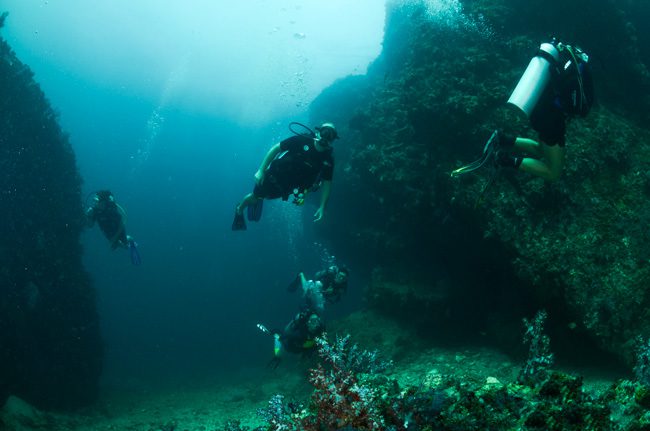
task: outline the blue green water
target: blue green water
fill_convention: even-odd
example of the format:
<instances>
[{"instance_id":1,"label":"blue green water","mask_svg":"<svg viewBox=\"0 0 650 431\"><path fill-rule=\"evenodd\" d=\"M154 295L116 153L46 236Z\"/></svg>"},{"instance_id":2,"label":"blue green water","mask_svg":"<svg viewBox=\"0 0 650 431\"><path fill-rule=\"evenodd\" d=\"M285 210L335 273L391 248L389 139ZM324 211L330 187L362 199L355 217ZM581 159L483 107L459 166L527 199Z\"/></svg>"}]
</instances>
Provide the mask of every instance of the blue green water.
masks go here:
<instances>
[{"instance_id":1,"label":"blue green water","mask_svg":"<svg viewBox=\"0 0 650 431\"><path fill-rule=\"evenodd\" d=\"M268 203L260 226L250 225L247 233L230 231L235 203L253 187L253 175L268 148L290 134L286 126L293 120L309 122L307 104L321 89L339 77L361 72L378 55L383 29L383 5L361 2L356 9L365 9L366 23L356 26L350 18L340 25L338 36L319 24L319 15L329 15L345 2L331 2L318 8L308 2L254 2L250 6L199 1L160 5L154 2L104 2L91 5L84 2L7 1L1 7L10 13L2 33L21 59L35 72L35 78L59 115L61 126L69 136L83 180L83 197L98 189L110 189L127 213L127 230L138 242L143 263L140 267L131 267L126 251L111 251L97 227L83 233L84 261L96 288L105 349L103 380L112 384L134 377L147 384L202 378L248 366L264 365L272 351L254 324L284 325L298 308L300 299L284 291L298 270L317 272L330 254L346 260L345 252L320 243L310 218L318 202L313 198L301 209L282 203ZM331 318L359 307L361 292L354 289L344 303L329 312ZM345 27L351 44L339 52L318 47L330 47ZM334 192L331 205L340 205Z\"/></svg>"}]
</instances>

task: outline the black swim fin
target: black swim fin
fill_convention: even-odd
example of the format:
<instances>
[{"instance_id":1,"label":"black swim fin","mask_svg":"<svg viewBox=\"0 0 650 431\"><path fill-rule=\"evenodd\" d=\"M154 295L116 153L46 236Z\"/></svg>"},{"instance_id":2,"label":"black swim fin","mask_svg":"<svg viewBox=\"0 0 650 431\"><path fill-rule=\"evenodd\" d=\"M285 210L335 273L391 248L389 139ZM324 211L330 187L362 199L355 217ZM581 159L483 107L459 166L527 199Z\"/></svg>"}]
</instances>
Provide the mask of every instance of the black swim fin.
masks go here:
<instances>
[{"instance_id":1,"label":"black swim fin","mask_svg":"<svg viewBox=\"0 0 650 431\"><path fill-rule=\"evenodd\" d=\"M452 171L451 176L456 177L468 173L473 172L482 167L492 160L497 148L499 145L499 135L498 130L495 130L490 137L486 143L484 147L483 152L480 158L473 162L469 164L456 169Z\"/></svg>"},{"instance_id":2,"label":"black swim fin","mask_svg":"<svg viewBox=\"0 0 650 431\"><path fill-rule=\"evenodd\" d=\"M234 219L232 225L232 230L234 231L245 230L247 229L244 217L244 215L239 213L236 210L235 213Z\"/></svg>"},{"instance_id":3,"label":"black swim fin","mask_svg":"<svg viewBox=\"0 0 650 431\"><path fill-rule=\"evenodd\" d=\"M302 281L300 274L300 272L296 277L289 285L287 289L287 291L291 292L295 292L301 285Z\"/></svg>"},{"instance_id":4,"label":"black swim fin","mask_svg":"<svg viewBox=\"0 0 650 431\"><path fill-rule=\"evenodd\" d=\"M257 199L254 204L250 204L247 208L247 214L248 220L256 222L260 220L262 215L263 205L264 199Z\"/></svg>"}]
</instances>

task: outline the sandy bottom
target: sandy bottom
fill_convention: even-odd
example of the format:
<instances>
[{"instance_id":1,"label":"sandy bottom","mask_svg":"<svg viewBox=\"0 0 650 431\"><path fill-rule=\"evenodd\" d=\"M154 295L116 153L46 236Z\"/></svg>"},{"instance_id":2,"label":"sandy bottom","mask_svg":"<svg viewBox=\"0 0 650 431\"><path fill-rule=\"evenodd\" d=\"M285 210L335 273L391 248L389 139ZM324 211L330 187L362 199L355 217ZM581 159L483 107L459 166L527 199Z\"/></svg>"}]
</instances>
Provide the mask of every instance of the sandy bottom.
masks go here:
<instances>
[{"instance_id":1,"label":"sandy bottom","mask_svg":"<svg viewBox=\"0 0 650 431\"><path fill-rule=\"evenodd\" d=\"M79 431L104 430L189 431L210 431L221 430L229 419L237 419L243 424L252 428L263 424L257 414L257 409L265 407L272 396L281 393L292 399L307 399L311 390L303 370L294 369L295 373L284 370L234 382L214 382L203 387L168 389L153 391L125 393L121 391L108 391L98 405L81 416L70 417L66 427L60 429Z\"/></svg>"}]
</instances>

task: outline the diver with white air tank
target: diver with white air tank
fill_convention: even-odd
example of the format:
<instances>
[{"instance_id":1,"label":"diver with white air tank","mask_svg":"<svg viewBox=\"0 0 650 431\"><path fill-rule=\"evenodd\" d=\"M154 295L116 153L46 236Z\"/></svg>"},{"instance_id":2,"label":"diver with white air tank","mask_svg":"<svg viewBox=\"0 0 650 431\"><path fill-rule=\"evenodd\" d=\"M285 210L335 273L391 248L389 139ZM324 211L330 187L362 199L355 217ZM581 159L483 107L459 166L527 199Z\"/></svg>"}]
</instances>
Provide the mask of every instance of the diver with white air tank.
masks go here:
<instances>
[{"instance_id":1,"label":"diver with white air tank","mask_svg":"<svg viewBox=\"0 0 650 431\"><path fill-rule=\"evenodd\" d=\"M589 67L589 56L578 47L564 44L554 39L549 43L542 43L536 56L532 59L507 102L522 110L528 117L532 128L538 133L539 140L510 136L502 131L498 131L497 150L495 160L498 166L513 168L536 175L550 181L556 180L560 177L565 161L565 142L566 124L568 120L577 116L582 117L586 116L594 100L593 84Z\"/></svg>"},{"instance_id":2,"label":"diver with white air tank","mask_svg":"<svg viewBox=\"0 0 650 431\"><path fill-rule=\"evenodd\" d=\"M495 130L484 147L483 154L478 160L454 170L450 175L457 176L472 172L492 162L498 167L514 168L553 181L559 178L563 169L565 157L565 137L567 121L572 118L586 116L594 102L594 94L588 55L578 47L564 44L554 39L548 43L542 43L536 55L533 57L507 102L520 109L529 119L531 127L538 133L538 140L510 135L502 130Z\"/></svg>"}]
</instances>

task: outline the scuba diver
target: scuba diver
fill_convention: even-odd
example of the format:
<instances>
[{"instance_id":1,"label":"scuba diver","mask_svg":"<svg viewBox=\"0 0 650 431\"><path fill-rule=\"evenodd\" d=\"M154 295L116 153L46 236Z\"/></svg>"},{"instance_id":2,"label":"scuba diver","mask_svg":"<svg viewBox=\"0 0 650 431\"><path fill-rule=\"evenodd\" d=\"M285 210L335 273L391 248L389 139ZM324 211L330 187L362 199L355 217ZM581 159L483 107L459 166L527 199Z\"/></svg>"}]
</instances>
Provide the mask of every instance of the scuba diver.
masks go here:
<instances>
[{"instance_id":1,"label":"scuba diver","mask_svg":"<svg viewBox=\"0 0 650 431\"><path fill-rule=\"evenodd\" d=\"M349 271L346 267L341 267L333 265L316 273L314 280L307 280L303 272L298 273L295 280L289 286L287 290L291 292L295 291L301 286L304 292L309 288L305 287L312 283L319 288L321 294L325 301L331 304L339 301L344 293L347 292Z\"/></svg>"},{"instance_id":2,"label":"scuba diver","mask_svg":"<svg viewBox=\"0 0 650 431\"><path fill-rule=\"evenodd\" d=\"M324 287L322 282L318 280L307 280L303 273L301 271L290 285L288 289L291 292L296 291L300 285L303 295L303 308L311 309L321 313L324 311L325 299L323 292Z\"/></svg>"},{"instance_id":3,"label":"scuba diver","mask_svg":"<svg viewBox=\"0 0 650 431\"><path fill-rule=\"evenodd\" d=\"M267 334L272 336L274 340L274 355L269 364L273 369L277 368L285 351L294 354L300 354L304 356L313 352L316 345L316 338L323 335L325 331L325 325L320 315L313 309L307 307L298 313L285 327L282 331L276 330L268 330L263 324L257 324L258 329Z\"/></svg>"},{"instance_id":4,"label":"scuba diver","mask_svg":"<svg viewBox=\"0 0 650 431\"><path fill-rule=\"evenodd\" d=\"M332 144L338 137L335 125L327 122L316 128L315 132L300 123L291 123L289 128L296 135L286 139L275 145L268 151L255 175L255 185L252 193L247 194L236 207L232 230L247 230L243 212L248 207L247 214L249 221L259 221L262 214L263 200L281 198L286 201L293 195L293 203L297 205L303 205L306 194L320 185L322 189L320 205L313 217L315 222L321 220L330 195L334 164ZM291 128L294 124L304 128L308 133L297 133Z\"/></svg>"},{"instance_id":5,"label":"scuba diver","mask_svg":"<svg viewBox=\"0 0 650 431\"><path fill-rule=\"evenodd\" d=\"M126 212L115 201L114 195L108 190L101 190L94 193L92 204L86 211L86 215L88 226L91 227L97 222L101 230L110 243L111 249L124 248L130 251L131 260L134 265L138 265L142 262L137 248L137 244L131 236L127 235L125 226Z\"/></svg>"},{"instance_id":6,"label":"scuba diver","mask_svg":"<svg viewBox=\"0 0 650 431\"><path fill-rule=\"evenodd\" d=\"M573 118L586 116L594 102L594 91L588 55L578 47L565 44L554 39L549 43L542 43L537 54L530 62L508 101L526 114L532 127L538 134L539 140L513 136L499 130L494 132L485 146L482 157L476 161L453 171L452 176L471 172L483 166L491 159L497 167L512 168L538 176L549 181L555 181L560 177L565 163L565 138L567 121Z\"/></svg>"}]
</instances>

